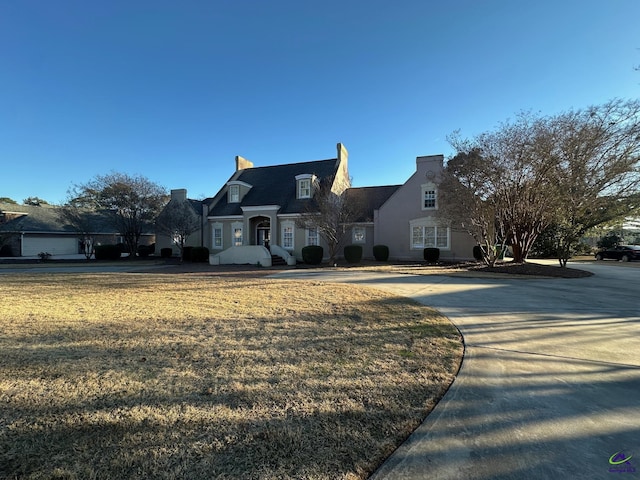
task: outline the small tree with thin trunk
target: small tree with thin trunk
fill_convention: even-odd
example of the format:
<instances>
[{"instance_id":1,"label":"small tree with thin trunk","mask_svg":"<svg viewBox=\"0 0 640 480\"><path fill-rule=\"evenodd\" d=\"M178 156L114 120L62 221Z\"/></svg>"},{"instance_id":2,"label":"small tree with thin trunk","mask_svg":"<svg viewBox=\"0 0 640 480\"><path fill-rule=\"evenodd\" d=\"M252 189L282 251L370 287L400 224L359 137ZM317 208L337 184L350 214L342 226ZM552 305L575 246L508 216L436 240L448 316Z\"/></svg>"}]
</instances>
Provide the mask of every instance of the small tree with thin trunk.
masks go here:
<instances>
[{"instance_id":1,"label":"small tree with thin trunk","mask_svg":"<svg viewBox=\"0 0 640 480\"><path fill-rule=\"evenodd\" d=\"M82 243L86 259L89 260L94 253L94 249L96 242L96 234L100 229L101 222L99 213L97 212L80 206L71 199L66 204L58 208L58 215L61 221L72 227L77 234L79 239Z\"/></svg>"},{"instance_id":2,"label":"small tree with thin trunk","mask_svg":"<svg viewBox=\"0 0 640 480\"><path fill-rule=\"evenodd\" d=\"M157 232L169 237L180 250L181 259L184 260L184 248L189 236L201 228L201 217L197 215L192 206L188 200L183 201L171 200L157 218L156 227Z\"/></svg>"},{"instance_id":3,"label":"small tree with thin trunk","mask_svg":"<svg viewBox=\"0 0 640 480\"><path fill-rule=\"evenodd\" d=\"M313 198L309 199L301 215L296 221L296 225L300 228L316 228L319 235L327 245L330 263L334 263L340 250L345 244L348 229L361 214L362 208L359 203L347 201L345 190L350 187L350 180L336 180L332 177L318 182L314 185L314 193Z\"/></svg>"}]
</instances>

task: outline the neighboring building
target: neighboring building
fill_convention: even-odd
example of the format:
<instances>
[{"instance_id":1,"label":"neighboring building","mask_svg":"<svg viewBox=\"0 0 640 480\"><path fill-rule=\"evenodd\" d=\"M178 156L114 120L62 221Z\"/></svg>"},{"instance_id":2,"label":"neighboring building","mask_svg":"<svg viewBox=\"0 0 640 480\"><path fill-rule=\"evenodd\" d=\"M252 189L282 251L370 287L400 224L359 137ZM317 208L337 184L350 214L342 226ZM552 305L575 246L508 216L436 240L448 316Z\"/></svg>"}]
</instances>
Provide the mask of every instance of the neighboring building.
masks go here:
<instances>
[{"instance_id":1,"label":"neighboring building","mask_svg":"<svg viewBox=\"0 0 640 480\"><path fill-rule=\"evenodd\" d=\"M389 247L391 260L423 260L424 247L440 247L442 259L471 259L475 242L467 233L456 228L438 217L438 183L443 167L443 155L418 157L416 172L402 185L349 188L348 153L343 144L337 144L337 158L254 168L253 163L241 157L236 157L236 170L214 197L198 202L186 199L186 190L172 190L172 198L191 202L195 211L201 215L203 228L189 238L188 245L209 247L213 263L268 263L272 259L266 259L267 248L277 255L301 260L301 251L304 246L318 244L325 246L316 229L299 227L296 222L308 209L313 198L315 186L323 182L330 182L333 192L340 193L346 190L346 200L359 203L361 214L348 228L346 243L362 244L365 258L373 258L373 244L383 244ZM171 245L170 239L158 236L157 247Z\"/></svg>"},{"instance_id":2,"label":"neighboring building","mask_svg":"<svg viewBox=\"0 0 640 480\"><path fill-rule=\"evenodd\" d=\"M174 202L188 202L194 213L200 220L201 228L188 237L185 246L201 246L205 245L204 232L208 229L206 228L208 205L206 201L187 199L187 189L172 189L169 203ZM172 239L165 235L156 232L156 253L160 253L161 248L172 248L174 254L179 254L179 249Z\"/></svg>"},{"instance_id":3,"label":"neighboring building","mask_svg":"<svg viewBox=\"0 0 640 480\"><path fill-rule=\"evenodd\" d=\"M0 256L35 256L42 252L49 253L54 256L59 255L79 254L84 252L84 247L81 239L75 230L60 219L57 207L50 205L20 205L0 203ZM97 244L112 244L123 243L122 237L112 228L107 213L95 213L97 230L92 233ZM156 236L152 233L144 234L140 244L150 244L154 242Z\"/></svg>"}]
</instances>

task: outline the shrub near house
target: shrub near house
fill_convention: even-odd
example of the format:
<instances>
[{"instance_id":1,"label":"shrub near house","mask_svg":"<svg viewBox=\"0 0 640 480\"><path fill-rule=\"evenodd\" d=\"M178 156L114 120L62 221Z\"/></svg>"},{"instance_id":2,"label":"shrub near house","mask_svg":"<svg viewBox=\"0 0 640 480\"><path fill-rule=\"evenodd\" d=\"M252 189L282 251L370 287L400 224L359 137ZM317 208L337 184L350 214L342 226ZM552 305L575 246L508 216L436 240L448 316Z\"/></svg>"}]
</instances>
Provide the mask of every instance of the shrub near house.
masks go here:
<instances>
[{"instance_id":1,"label":"shrub near house","mask_svg":"<svg viewBox=\"0 0 640 480\"><path fill-rule=\"evenodd\" d=\"M361 245L349 245L344 248L344 254L345 260L349 263L360 263L362 256L362 252L363 250Z\"/></svg>"},{"instance_id":2,"label":"shrub near house","mask_svg":"<svg viewBox=\"0 0 640 480\"><path fill-rule=\"evenodd\" d=\"M121 258L121 249L120 245L97 245L95 248L95 260L117 260Z\"/></svg>"},{"instance_id":3,"label":"shrub near house","mask_svg":"<svg viewBox=\"0 0 640 480\"><path fill-rule=\"evenodd\" d=\"M306 246L302 248L302 255L304 263L312 265L318 265L322 262L323 254L323 247L316 245Z\"/></svg>"}]
</instances>

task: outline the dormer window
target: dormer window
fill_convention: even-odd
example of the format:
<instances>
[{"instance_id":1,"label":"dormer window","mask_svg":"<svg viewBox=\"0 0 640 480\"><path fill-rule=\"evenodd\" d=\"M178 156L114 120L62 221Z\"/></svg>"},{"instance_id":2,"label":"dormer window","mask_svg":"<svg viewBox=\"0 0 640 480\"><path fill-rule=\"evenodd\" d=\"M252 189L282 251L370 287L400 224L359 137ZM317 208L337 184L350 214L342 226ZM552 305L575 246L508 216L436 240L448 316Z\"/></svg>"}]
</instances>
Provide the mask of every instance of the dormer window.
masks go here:
<instances>
[{"instance_id":1,"label":"dormer window","mask_svg":"<svg viewBox=\"0 0 640 480\"><path fill-rule=\"evenodd\" d=\"M315 177L316 176L309 174L296 175L297 189L297 198L299 199L312 198L313 194L312 188Z\"/></svg>"},{"instance_id":2,"label":"dormer window","mask_svg":"<svg viewBox=\"0 0 640 480\"><path fill-rule=\"evenodd\" d=\"M228 182L227 183L227 199L228 203L241 203L252 187L253 186L243 181L237 180L233 180Z\"/></svg>"},{"instance_id":3,"label":"dormer window","mask_svg":"<svg viewBox=\"0 0 640 480\"><path fill-rule=\"evenodd\" d=\"M229 188L229 200L228 198L229 203L238 203L240 200L240 190L239 185L230 185Z\"/></svg>"},{"instance_id":4,"label":"dormer window","mask_svg":"<svg viewBox=\"0 0 640 480\"><path fill-rule=\"evenodd\" d=\"M309 198L311 195L311 184L310 179L299 180L299 189L298 198Z\"/></svg>"}]
</instances>

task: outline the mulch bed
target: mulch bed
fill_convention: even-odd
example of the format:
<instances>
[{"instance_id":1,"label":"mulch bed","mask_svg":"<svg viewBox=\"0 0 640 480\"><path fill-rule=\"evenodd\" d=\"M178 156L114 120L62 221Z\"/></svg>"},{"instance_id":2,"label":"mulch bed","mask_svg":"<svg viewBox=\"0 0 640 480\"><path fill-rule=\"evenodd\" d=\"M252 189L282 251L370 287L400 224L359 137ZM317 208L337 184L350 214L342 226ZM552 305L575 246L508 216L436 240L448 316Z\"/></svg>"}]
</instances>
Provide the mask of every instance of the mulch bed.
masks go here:
<instances>
[{"instance_id":1,"label":"mulch bed","mask_svg":"<svg viewBox=\"0 0 640 480\"><path fill-rule=\"evenodd\" d=\"M468 265L468 270L476 272L498 274L507 274L527 276L536 276L565 278L582 278L594 275L590 272L573 268L562 268L558 265L546 265L534 263L525 263L521 264L506 262L497 265L493 267L489 267L485 265L478 264Z\"/></svg>"}]
</instances>

